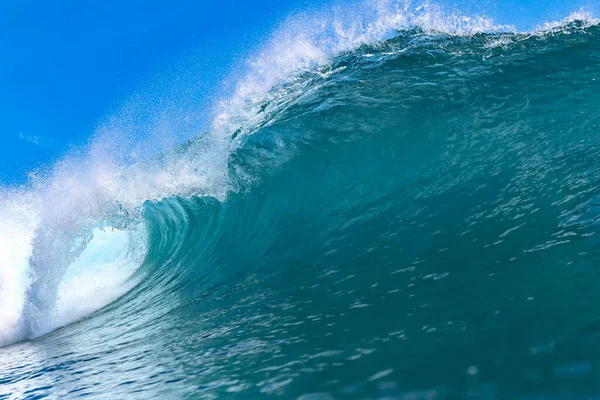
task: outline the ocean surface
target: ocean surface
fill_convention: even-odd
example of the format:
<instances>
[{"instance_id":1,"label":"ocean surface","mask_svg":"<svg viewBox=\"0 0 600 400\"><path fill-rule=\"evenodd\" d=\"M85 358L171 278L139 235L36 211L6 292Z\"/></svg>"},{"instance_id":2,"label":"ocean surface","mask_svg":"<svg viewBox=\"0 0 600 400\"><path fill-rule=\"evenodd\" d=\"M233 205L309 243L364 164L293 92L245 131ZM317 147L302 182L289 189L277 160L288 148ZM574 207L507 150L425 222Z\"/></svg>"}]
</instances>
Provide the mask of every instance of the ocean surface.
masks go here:
<instances>
[{"instance_id":1,"label":"ocean surface","mask_svg":"<svg viewBox=\"0 0 600 400\"><path fill-rule=\"evenodd\" d=\"M85 150L67 157L20 188L4 188L1 195L0 334L0 398L153 398L228 399L285 398L305 400L356 399L482 399L600 398L600 143L600 26L592 16L581 14L524 33L480 19L421 12L410 16L373 13L373 24L337 25L334 19L301 36L293 29L311 21L296 20L264 46L230 97L219 104L211 127L181 143L152 152L152 140L140 143L108 128L100 131Z\"/></svg>"}]
</instances>

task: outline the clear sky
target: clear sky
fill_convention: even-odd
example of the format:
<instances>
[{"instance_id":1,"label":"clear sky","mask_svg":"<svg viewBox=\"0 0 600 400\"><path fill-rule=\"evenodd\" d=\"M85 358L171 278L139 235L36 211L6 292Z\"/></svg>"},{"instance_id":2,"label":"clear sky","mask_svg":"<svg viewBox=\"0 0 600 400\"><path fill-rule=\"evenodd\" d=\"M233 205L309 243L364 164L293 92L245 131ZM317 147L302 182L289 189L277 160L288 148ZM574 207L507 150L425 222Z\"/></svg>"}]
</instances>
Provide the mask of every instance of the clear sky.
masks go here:
<instances>
[{"instance_id":1,"label":"clear sky","mask_svg":"<svg viewBox=\"0 0 600 400\"><path fill-rule=\"evenodd\" d=\"M191 98L207 94L226 76L232 65L244 57L245 49L256 46L269 31L289 13L320 5L319 1L299 0L227 0L221 1L181 0L59 0L43 2L30 0L7 0L0 3L0 184L13 184L23 182L28 171L51 162L71 146L83 144L97 126L134 93L142 88L156 97L161 97L161 76L168 80L177 75L173 70L190 69L188 79L178 83L178 95L182 95L181 85L189 85ZM582 7L593 10L598 0L497 0L467 1L453 2L459 10L484 12L499 22L516 25L519 29L528 29L547 20L559 19ZM154 91L145 87L159 87Z\"/></svg>"}]
</instances>

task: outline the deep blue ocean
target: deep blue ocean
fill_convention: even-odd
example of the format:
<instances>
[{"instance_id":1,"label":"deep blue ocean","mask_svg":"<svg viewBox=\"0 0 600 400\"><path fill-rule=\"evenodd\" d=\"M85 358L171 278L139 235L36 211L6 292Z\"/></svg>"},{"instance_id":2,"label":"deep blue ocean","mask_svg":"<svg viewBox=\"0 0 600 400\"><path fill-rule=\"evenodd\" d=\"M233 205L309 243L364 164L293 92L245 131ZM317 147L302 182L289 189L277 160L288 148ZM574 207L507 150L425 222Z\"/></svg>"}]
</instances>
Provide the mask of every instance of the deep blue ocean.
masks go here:
<instances>
[{"instance_id":1,"label":"deep blue ocean","mask_svg":"<svg viewBox=\"0 0 600 400\"><path fill-rule=\"evenodd\" d=\"M330 24L303 36L289 30L286 39L269 42L231 96L217 106L212 126L183 142L158 147L155 135L142 142L110 129L100 130L87 149L74 153L19 188L4 188L1 195L0 345L0 398L148 398L233 399L280 398L306 400L355 399L594 399L600 397L600 230L600 25L590 15L578 14L524 34L482 19L421 13L406 20L394 14L357 26Z\"/></svg>"}]
</instances>

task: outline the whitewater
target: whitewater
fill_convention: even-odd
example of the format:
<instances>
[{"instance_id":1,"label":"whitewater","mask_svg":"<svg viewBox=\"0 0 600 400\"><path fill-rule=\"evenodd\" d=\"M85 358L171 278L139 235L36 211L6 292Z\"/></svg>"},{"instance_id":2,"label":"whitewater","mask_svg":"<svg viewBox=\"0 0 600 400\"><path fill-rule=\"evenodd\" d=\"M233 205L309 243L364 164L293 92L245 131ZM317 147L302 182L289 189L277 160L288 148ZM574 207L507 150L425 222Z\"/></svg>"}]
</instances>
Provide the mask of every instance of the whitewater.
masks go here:
<instances>
[{"instance_id":1,"label":"whitewater","mask_svg":"<svg viewBox=\"0 0 600 400\"><path fill-rule=\"evenodd\" d=\"M100 126L86 146L72 150L56 163L31 173L27 185L0 189L0 398L87 397L134 398L257 398L277 396L307 400L346 398L537 398L549 396L585 398L600 394L600 316L596 295L600 282L596 236L600 214L600 172L598 138L600 118L600 21L584 10L526 32L495 23L492 17L461 14L429 2L382 1L308 12L289 17L235 74L237 85L212 106L211 122L201 132L185 133L162 129L141 130L117 113Z\"/></svg>"}]
</instances>

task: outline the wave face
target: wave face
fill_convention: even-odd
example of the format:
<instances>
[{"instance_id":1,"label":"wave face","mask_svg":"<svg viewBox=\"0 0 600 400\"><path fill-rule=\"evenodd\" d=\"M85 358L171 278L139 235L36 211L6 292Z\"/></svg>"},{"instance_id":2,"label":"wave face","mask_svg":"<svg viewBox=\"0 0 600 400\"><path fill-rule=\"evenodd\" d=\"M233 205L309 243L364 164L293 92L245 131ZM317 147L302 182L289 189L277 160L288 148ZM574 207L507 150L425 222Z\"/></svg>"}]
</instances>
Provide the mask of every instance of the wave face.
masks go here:
<instances>
[{"instance_id":1,"label":"wave face","mask_svg":"<svg viewBox=\"0 0 600 400\"><path fill-rule=\"evenodd\" d=\"M371 11L377 24L325 22L309 35L293 31L307 22L300 18L285 26L257 57L232 97L219 106L209 132L153 155L139 142L111 129L101 130L88 150L68 157L25 189L5 190L2 196L0 344L11 345L0 350L0 397L128 397L251 398L278 396L303 399L362 398L486 398L559 396L586 397L597 393L600 368L597 289L600 285L597 234L600 211L600 146L600 26L590 17L581 14L531 33L516 33L480 18L445 17L420 7L418 13Z\"/></svg>"}]
</instances>

